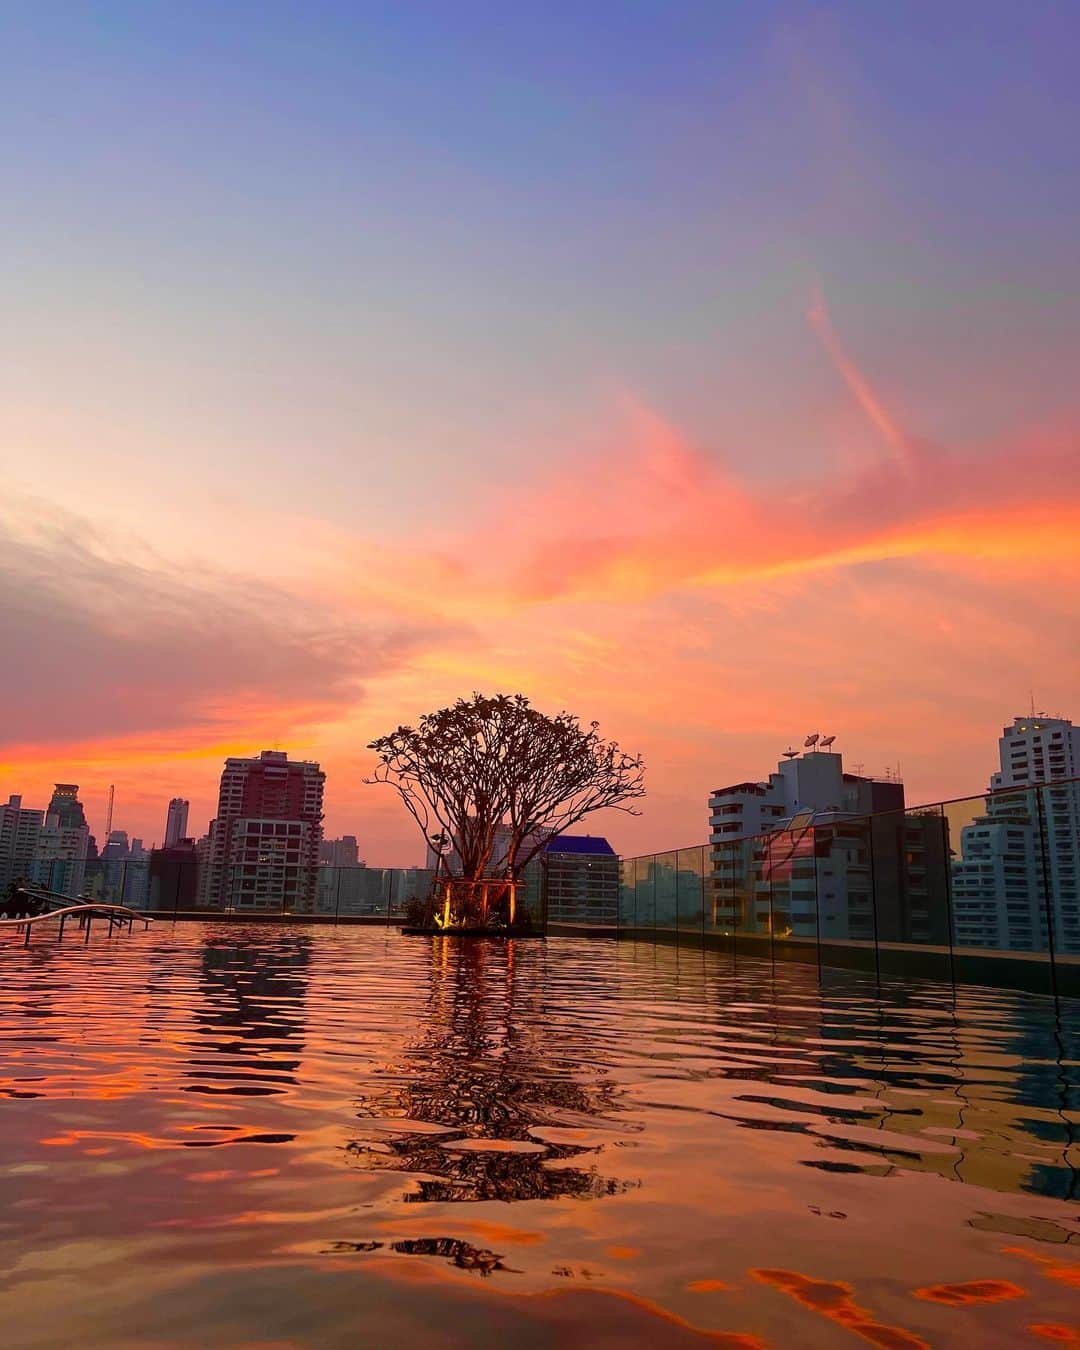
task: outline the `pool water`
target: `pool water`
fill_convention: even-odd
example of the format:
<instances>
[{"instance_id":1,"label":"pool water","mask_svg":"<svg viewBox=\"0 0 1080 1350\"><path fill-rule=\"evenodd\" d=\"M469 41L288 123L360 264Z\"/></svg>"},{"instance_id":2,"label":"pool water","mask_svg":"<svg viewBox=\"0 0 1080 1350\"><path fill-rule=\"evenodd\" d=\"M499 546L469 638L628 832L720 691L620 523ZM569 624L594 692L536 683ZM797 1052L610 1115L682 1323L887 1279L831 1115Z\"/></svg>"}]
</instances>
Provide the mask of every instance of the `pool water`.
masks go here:
<instances>
[{"instance_id":1,"label":"pool water","mask_svg":"<svg viewBox=\"0 0 1080 1350\"><path fill-rule=\"evenodd\" d=\"M1080 1344L1080 1203L1077 1181L1077 1015L1042 998L999 990L890 985L786 964L742 963L712 952L576 939L515 943L405 937L386 929L157 924L147 934L64 942L0 939L0 1321L5 1346L170 1346L663 1345L916 1347Z\"/></svg>"}]
</instances>

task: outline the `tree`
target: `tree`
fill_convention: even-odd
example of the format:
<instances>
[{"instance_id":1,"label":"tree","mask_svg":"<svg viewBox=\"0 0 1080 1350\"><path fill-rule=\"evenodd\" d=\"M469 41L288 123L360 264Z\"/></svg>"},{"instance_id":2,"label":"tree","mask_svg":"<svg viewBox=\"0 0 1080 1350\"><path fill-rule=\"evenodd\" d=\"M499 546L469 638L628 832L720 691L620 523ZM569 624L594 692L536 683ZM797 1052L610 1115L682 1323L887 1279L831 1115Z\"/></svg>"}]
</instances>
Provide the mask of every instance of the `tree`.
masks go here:
<instances>
[{"instance_id":1,"label":"tree","mask_svg":"<svg viewBox=\"0 0 1080 1350\"><path fill-rule=\"evenodd\" d=\"M460 858L462 878L473 882L489 873L500 827L508 833L502 872L508 880L517 881L525 867L553 836L567 831L597 809L611 807L639 815L631 803L644 796L643 761L600 737L596 721L583 728L577 717L564 711L551 718L538 710L522 694L488 697L478 694L420 718L418 727L403 726L369 744L381 761L367 782L391 784L429 842L435 841L439 851L449 843Z\"/></svg>"}]
</instances>

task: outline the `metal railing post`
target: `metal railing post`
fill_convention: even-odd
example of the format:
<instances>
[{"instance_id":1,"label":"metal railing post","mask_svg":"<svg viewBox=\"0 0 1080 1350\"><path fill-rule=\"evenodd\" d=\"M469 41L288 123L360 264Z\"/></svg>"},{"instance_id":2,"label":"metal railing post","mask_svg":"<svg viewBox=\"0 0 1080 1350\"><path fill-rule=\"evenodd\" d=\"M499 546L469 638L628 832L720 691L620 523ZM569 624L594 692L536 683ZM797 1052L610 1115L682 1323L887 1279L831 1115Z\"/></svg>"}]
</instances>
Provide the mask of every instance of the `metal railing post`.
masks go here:
<instances>
[{"instance_id":1,"label":"metal railing post","mask_svg":"<svg viewBox=\"0 0 1080 1350\"><path fill-rule=\"evenodd\" d=\"M1051 976L1051 986L1056 1011L1059 1007L1054 921L1055 917L1055 908L1052 898L1052 878L1047 843L1047 824L1043 793L1045 789L1037 786L1032 789L1036 797L1036 817L1039 835L1041 869L1043 880L1044 900L1047 928L1048 953Z\"/></svg>"}]
</instances>

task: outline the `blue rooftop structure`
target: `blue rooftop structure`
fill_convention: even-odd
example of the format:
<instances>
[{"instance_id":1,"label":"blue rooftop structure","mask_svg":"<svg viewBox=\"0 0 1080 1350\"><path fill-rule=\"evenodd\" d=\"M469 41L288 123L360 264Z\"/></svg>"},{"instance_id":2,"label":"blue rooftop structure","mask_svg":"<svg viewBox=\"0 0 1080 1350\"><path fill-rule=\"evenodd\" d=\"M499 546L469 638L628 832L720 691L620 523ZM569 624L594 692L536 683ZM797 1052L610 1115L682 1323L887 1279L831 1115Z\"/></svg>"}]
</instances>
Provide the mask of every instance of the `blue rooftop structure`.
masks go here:
<instances>
[{"instance_id":1,"label":"blue rooftop structure","mask_svg":"<svg viewBox=\"0 0 1080 1350\"><path fill-rule=\"evenodd\" d=\"M614 850L605 838L593 836L556 835L547 843L545 851L549 853L566 853L616 856Z\"/></svg>"}]
</instances>

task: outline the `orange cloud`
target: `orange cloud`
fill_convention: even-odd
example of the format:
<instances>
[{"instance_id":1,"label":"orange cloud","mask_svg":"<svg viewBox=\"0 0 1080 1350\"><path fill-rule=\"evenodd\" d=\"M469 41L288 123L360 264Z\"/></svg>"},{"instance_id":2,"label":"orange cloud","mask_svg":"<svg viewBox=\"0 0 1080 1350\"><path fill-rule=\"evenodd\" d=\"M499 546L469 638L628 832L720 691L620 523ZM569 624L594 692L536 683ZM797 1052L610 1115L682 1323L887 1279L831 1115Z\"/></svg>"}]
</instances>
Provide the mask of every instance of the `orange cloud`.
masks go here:
<instances>
[{"instance_id":1,"label":"orange cloud","mask_svg":"<svg viewBox=\"0 0 1080 1350\"><path fill-rule=\"evenodd\" d=\"M965 561L974 558L1022 563L1038 556L1072 561L1080 555L1080 436L1038 437L980 455L960 456L926 449L912 450L904 465L873 463L850 475L759 487L739 480L708 457L666 437L579 470L572 499L560 503L561 486L539 489L540 511L535 535L523 541L520 530L496 551L508 562L507 595L518 603L573 595L624 602L684 586L723 585L917 555Z\"/></svg>"},{"instance_id":2,"label":"orange cloud","mask_svg":"<svg viewBox=\"0 0 1080 1350\"><path fill-rule=\"evenodd\" d=\"M997 726L1026 702L1038 651L1037 694L1065 697L1080 674L1075 646L1076 598L1068 577L1080 561L1080 436L1075 426L1037 431L966 451L934 447L909 435L845 350L822 307L811 321L886 453L786 478L765 476L753 457L704 452L639 401L624 399L614 446L538 473L528 490L495 487L436 532L415 530L405 545L286 515L269 521L259 576L173 563L130 538L118 539L72 518L39 530L40 511L0 517L0 561L9 579L0 614L12 653L0 671L5 722L0 739L0 772L36 806L56 778L82 782L99 823L108 784L117 782L125 827L157 838L167 797L183 791L200 826L212 811L221 759L274 744L322 762L329 775L327 829L377 835L369 862L413 860L410 831L383 801L360 789L370 737L474 687L522 688L553 711L567 702L648 758L650 795L642 821L610 823L624 852L693 842L705 834L704 796L719 780L766 772L790 737L828 719L850 757L876 769L903 756L914 801L980 789L990 769Z\"/></svg>"}]
</instances>

